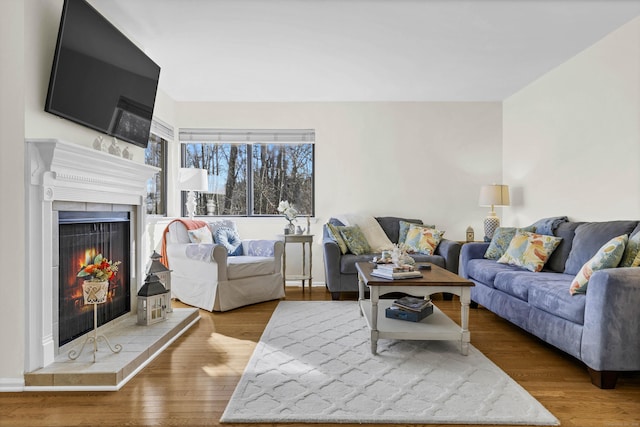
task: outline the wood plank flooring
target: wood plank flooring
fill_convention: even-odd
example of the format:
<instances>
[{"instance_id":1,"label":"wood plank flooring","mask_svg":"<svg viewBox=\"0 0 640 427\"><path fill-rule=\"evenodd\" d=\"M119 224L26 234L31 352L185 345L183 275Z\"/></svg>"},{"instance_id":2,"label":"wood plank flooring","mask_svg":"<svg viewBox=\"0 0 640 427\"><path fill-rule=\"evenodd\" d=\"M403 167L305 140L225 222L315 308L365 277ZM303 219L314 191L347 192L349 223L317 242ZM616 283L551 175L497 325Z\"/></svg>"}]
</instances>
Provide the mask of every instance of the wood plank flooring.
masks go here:
<instances>
[{"instance_id":1,"label":"wood plank flooring","mask_svg":"<svg viewBox=\"0 0 640 427\"><path fill-rule=\"evenodd\" d=\"M273 301L222 313L200 312L202 319L168 348L118 392L42 392L0 393L0 426L199 426L220 425L219 419L278 301ZM579 362L480 307L470 312L471 341L474 345L535 397L561 421L562 426L589 427L640 427L640 372L623 374L615 390L601 390L591 385L586 368ZM287 287L287 300L330 300L330 294L323 288L306 289L303 294L301 287ZM445 301L436 297L435 304L454 320L459 322L459 300ZM186 307L176 301L174 307ZM355 294L344 299L356 299ZM281 424L288 427L296 424ZM258 427L265 425L247 424Z\"/></svg>"}]
</instances>

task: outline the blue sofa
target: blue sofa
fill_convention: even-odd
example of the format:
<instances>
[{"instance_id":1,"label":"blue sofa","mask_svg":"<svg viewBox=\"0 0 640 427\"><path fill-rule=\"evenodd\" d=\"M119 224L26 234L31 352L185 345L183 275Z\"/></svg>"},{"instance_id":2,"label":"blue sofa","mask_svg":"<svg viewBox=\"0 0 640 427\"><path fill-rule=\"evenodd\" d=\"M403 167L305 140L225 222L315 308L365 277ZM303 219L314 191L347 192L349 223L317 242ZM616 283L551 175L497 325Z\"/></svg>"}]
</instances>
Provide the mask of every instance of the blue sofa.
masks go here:
<instances>
[{"instance_id":1,"label":"blue sofa","mask_svg":"<svg viewBox=\"0 0 640 427\"><path fill-rule=\"evenodd\" d=\"M372 254L355 255L351 253L342 254L338 245L329 234L325 223L323 227L323 249L326 287L331 293L333 300L339 300L342 292L358 292L356 262L370 261L375 256L380 254L370 253ZM461 244L456 241L442 239L433 255L411 254L416 262L430 262L457 274ZM396 217L375 217L392 243L398 243L399 235L399 220L413 223L422 224L421 220ZM338 220L330 217L329 222L335 225L345 225Z\"/></svg>"},{"instance_id":2,"label":"blue sofa","mask_svg":"<svg viewBox=\"0 0 640 427\"><path fill-rule=\"evenodd\" d=\"M562 237L562 241L547 262L542 272L535 272L483 258L489 243L468 243L462 247L460 257L460 275L474 282L476 286L471 289L471 300L554 346L582 361L588 367L592 383L601 388L614 388L620 371L640 371L640 268L636 267L603 269L594 272L589 282L586 294L570 295L569 288L573 279L582 266L609 240L624 233L632 236L640 231L639 221L581 222L568 222L561 222L553 232L555 236Z\"/></svg>"}]
</instances>

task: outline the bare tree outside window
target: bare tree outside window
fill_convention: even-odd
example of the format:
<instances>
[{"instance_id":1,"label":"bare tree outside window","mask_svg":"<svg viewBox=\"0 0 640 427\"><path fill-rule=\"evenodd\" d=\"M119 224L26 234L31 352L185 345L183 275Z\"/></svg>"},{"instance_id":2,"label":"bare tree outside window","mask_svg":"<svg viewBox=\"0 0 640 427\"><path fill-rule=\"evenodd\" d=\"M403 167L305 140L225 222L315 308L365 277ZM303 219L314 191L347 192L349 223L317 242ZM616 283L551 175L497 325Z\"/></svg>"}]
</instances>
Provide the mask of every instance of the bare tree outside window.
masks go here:
<instances>
[{"instance_id":1,"label":"bare tree outside window","mask_svg":"<svg viewBox=\"0 0 640 427\"><path fill-rule=\"evenodd\" d=\"M278 215L277 208L280 201L286 200L296 208L300 215L313 215L313 172L314 156L312 144L254 144L252 148L253 194L253 215Z\"/></svg>"},{"instance_id":2,"label":"bare tree outside window","mask_svg":"<svg viewBox=\"0 0 640 427\"><path fill-rule=\"evenodd\" d=\"M305 143L276 144L268 143L239 144L228 143L191 142L183 144L183 167L193 167L207 169L209 176L209 191L196 193L196 216L262 216L281 215L276 211L280 200L289 200L299 211L301 215L313 215L313 169L314 155L313 144Z\"/></svg>"},{"instance_id":3,"label":"bare tree outside window","mask_svg":"<svg viewBox=\"0 0 640 427\"><path fill-rule=\"evenodd\" d=\"M243 144L194 143L183 144L183 167L191 167L207 169L209 177L209 192L196 192L196 198L197 204L196 215L218 215L235 216L246 215L247 209L247 146Z\"/></svg>"},{"instance_id":4,"label":"bare tree outside window","mask_svg":"<svg viewBox=\"0 0 640 427\"><path fill-rule=\"evenodd\" d=\"M154 177L150 178L147 182L146 213L152 215L166 215L166 159L167 141L164 139L154 134L150 134L149 142L145 151L145 164L157 167L161 169Z\"/></svg>"}]
</instances>

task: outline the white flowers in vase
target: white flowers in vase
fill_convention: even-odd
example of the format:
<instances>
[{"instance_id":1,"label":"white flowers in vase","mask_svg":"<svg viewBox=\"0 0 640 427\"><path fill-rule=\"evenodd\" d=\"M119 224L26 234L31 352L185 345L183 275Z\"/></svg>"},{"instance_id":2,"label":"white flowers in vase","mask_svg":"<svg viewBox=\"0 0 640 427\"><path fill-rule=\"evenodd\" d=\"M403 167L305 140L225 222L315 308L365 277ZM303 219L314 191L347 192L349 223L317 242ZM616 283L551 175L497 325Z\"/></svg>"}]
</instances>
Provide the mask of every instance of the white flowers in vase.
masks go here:
<instances>
[{"instance_id":1,"label":"white flowers in vase","mask_svg":"<svg viewBox=\"0 0 640 427\"><path fill-rule=\"evenodd\" d=\"M296 218L299 212L287 201L280 201L277 210L280 213L289 221L289 229L295 231L295 227L293 226L293 222Z\"/></svg>"}]
</instances>

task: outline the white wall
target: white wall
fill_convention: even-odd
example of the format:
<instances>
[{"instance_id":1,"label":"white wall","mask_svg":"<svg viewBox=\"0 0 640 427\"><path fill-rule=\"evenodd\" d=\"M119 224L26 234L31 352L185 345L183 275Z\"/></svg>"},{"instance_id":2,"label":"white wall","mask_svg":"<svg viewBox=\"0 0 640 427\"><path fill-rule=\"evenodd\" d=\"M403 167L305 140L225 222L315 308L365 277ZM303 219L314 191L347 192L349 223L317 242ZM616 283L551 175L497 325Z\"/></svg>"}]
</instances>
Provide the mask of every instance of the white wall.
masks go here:
<instances>
[{"instance_id":1,"label":"white wall","mask_svg":"<svg viewBox=\"0 0 640 427\"><path fill-rule=\"evenodd\" d=\"M593 221L640 218L640 18L636 18L503 102L503 158L504 182L511 185L513 206L504 209L504 224L524 226L544 216L566 215L575 220Z\"/></svg>"},{"instance_id":2,"label":"white wall","mask_svg":"<svg viewBox=\"0 0 640 427\"><path fill-rule=\"evenodd\" d=\"M2 306L0 313L0 339L3 349L0 353L0 386L6 389L19 388L23 384L24 338L24 268L25 264L24 225L24 190L21 184L24 178L23 152L24 148L24 62L23 58L24 46L24 12L22 0L7 0L2 2L2 14L0 14L0 187L0 200L2 216L0 223L0 269L2 276L0 283L0 299Z\"/></svg>"},{"instance_id":3,"label":"white wall","mask_svg":"<svg viewBox=\"0 0 640 427\"><path fill-rule=\"evenodd\" d=\"M109 142L111 138L101 133L46 112L44 108L62 9L63 0L25 0L25 26L29 29L25 33L25 44L28 48L25 52L25 79L27 83L25 93L25 130L27 138L56 138L86 146L91 146L94 140L99 135L103 135ZM157 96L157 103L153 114L168 123L173 123L173 102L161 89ZM144 162L144 149L119 140L121 148L127 147L134 156L134 161Z\"/></svg>"},{"instance_id":4,"label":"white wall","mask_svg":"<svg viewBox=\"0 0 640 427\"><path fill-rule=\"evenodd\" d=\"M316 131L316 158L315 185L316 221L311 227L316 236L314 250L314 282L324 283L321 241L322 224L331 216L342 213L359 212L376 216L391 215L419 218L444 230L447 238L464 240L466 227L470 225L475 228L478 237L482 237L482 221L488 209L477 206L480 185L499 181L501 176L501 103L419 103L176 103L176 126L184 128L260 128L265 129L310 128ZM283 218L265 219L245 218L238 220L241 237L272 238L281 233L285 222ZM293 263L292 270L299 262L299 246L286 260Z\"/></svg>"},{"instance_id":5,"label":"white wall","mask_svg":"<svg viewBox=\"0 0 640 427\"><path fill-rule=\"evenodd\" d=\"M2 0L0 7L0 91L0 201L2 209L0 225L0 270L4 279L0 282L0 301L4 302L0 315L0 342L4 343L0 356L0 389L5 390L22 387L24 364L24 291L24 273L28 266L28 256L25 252L24 163L25 138L57 138L89 147L100 133L44 112L44 106L62 8L63 0ZM173 101L160 90L156 106L156 116L169 123L173 122ZM134 153L134 160L143 162L143 149L121 142L121 147L128 146Z\"/></svg>"}]
</instances>

